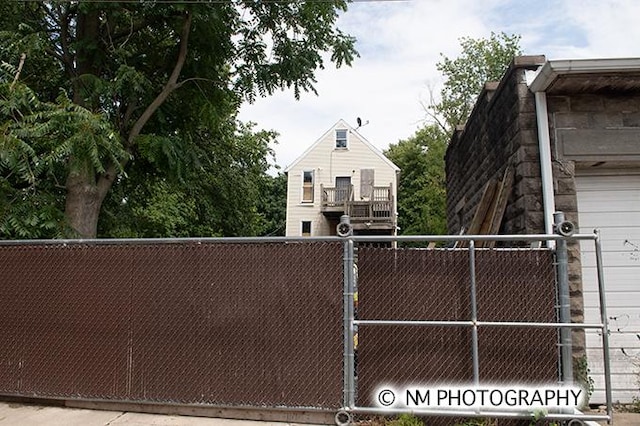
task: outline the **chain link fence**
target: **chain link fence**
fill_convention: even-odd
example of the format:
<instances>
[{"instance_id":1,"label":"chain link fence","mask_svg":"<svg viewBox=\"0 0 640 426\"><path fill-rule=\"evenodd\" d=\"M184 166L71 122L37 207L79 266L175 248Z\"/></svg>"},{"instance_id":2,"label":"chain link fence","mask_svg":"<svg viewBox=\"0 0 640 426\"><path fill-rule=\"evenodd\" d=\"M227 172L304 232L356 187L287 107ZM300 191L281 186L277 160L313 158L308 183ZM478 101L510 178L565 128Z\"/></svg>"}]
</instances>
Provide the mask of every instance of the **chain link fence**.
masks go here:
<instances>
[{"instance_id":1,"label":"chain link fence","mask_svg":"<svg viewBox=\"0 0 640 426\"><path fill-rule=\"evenodd\" d=\"M246 239L0 242L0 395L43 398L206 405L204 406L309 409L355 413L385 413L375 403L375 391L382 385L468 385L472 383L525 384L558 383L561 375L556 256L553 249L514 248L426 248L416 247L419 238L364 237L334 238L308 239ZM584 326L602 329L606 337L606 323ZM411 243L412 247L396 248L396 242Z\"/></svg>"},{"instance_id":2,"label":"chain link fence","mask_svg":"<svg viewBox=\"0 0 640 426\"><path fill-rule=\"evenodd\" d=\"M374 393L382 384L404 385L427 384L432 386L472 383L474 378L470 326L447 325L471 319L470 268L468 250L385 249L364 247L358 250L358 320L423 321L438 321L439 325L420 327L408 324L388 325L367 324L359 326L357 354L358 406L375 406ZM552 253L548 250L478 250L476 254L477 321L556 322L556 284ZM479 378L482 383L553 383L558 381L557 331L552 329L532 330L520 328L487 328L478 331Z\"/></svg>"},{"instance_id":3,"label":"chain link fence","mask_svg":"<svg viewBox=\"0 0 640 426\"><path fill-rule=\"evenodd\" d=\"M472 417L500 417L500 424L518 424L535 420L540 413L525 405L515 408L458 405L454 390L453 406L430 404L437 398L429 399L429 390L458 388L473 393L473 389L501 388L505 393L514 389L540 389L548 385L556 389L573 383L570 331L602 329L604 358L608 359L606 313L603 284L600 280L602 322L598 324L572 324L565 311L569 306L566 246L567 238L599 241L595 235L485 236L400 237L375 241L370 237L352 237L361 246L353 251L357 276L345 288L353 294L354 312L345 311L356 340L353 346L345 345L345 354L353 353L354 362L345 356L346 369L353 372L352 380L345 380L345 412L341 414L341 421L353 415L374 414L392 415L406 413L430 416L429 424L451 424ZM544 410L546 420L611 420L611 402L608 396L607 414L585 414L572 407ZM484 248L483 241L496 241L499 248ZM449 248L434 248L434 241L444 242ZM384 248L383 244L391 242L405 248ZM541 241L548 241L549 248L538 248ZM421 398L414 391L422 388Z\"/></svg>"},{"instance_id":4,"label":"chain link fence","mask_svg":"<svg viewBox=\"0 0 640 426\"><path fill-rule=\"evenodd\" d=\"M342 392L342 245L338 242L317 243L175 244L67 244L0 246L0 325L0 394L53 398L211 404L229 406L340 407Z\"/></svg>"}]
</instances>

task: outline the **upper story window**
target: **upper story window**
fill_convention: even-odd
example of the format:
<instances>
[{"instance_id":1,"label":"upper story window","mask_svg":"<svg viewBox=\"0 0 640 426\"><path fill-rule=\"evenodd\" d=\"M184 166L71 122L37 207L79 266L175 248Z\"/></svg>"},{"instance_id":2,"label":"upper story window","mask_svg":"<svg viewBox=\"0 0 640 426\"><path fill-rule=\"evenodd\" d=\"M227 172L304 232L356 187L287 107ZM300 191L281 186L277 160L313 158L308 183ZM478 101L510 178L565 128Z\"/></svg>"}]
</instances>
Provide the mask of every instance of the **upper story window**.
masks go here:
<instances>
[{"instance_id":1,"label":"upper story window","mask_svg":"<svg viewBox=\"0 0 640 426\"><path fill-rule=\"evenodd\" d=\"M345 129L336 129L335 133L336 137L336 143L335 147L338 148L347 148L347 130Z\"/></svg>"},{"instance_id":2,"label":"upper story window","mask_svg":"<svg viewBox=\"0 0 640 426\"><path fill-rule=\"evenodd\" d=\"M309 203L313 203L314 193L314 171L303 171L303 176L302 201L302 202Z\"/></svg>"}]
</instances>

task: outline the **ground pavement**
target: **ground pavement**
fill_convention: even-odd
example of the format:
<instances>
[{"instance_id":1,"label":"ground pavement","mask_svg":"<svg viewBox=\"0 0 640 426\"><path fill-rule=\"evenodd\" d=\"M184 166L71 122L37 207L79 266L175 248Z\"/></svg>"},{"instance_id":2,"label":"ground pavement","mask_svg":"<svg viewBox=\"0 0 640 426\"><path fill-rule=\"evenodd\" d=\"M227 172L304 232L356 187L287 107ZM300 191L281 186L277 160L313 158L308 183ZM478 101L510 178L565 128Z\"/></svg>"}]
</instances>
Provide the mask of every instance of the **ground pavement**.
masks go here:
<instances>
[{"instance_id":1,"label":"ground pavement","mask_svg":"<svg viewBox=\"0 0 640 426\"><path fill-rule=\"evenodd\" d=\"M238 420L170 415L135 413L131 412L94 410L7 402L0 402L0 426L130 426L310 426L292 423ZM614 413L614 419L613 426L640 426L640 413ZM606 426L606 421L599 423Z\"/></svg>"},{"instance_id":2,"label":"ground pavement","mask_svg":"<svg viewBox=\"0 0 640 426\"><path fill-rule=\"evenodd\" d=\"M251 421L169 415L136 413L131 412L94 410L16 403L0 402L0 426L90 426L221 426L293 426L293 423L286 423L259 421Z\"/></svg>"}]
</instances>

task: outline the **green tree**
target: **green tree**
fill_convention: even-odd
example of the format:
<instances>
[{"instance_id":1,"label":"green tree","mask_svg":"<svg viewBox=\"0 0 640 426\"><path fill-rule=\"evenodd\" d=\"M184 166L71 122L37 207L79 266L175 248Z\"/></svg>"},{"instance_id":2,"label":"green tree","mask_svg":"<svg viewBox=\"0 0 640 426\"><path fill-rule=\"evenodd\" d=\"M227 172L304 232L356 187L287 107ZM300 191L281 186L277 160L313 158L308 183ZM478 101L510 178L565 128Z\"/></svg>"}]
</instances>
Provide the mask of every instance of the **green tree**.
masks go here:
<instances>
[{"instance_id":1,"label":"green tree","mask_svg":"<svg viewBox=\"0 0 640 426\"><path fill-rule=\"evenodd\" d=\"M251 0L214 2L171 3L19 2L1 5L0 59L15 65L24 52L27 58L20 78L34 93L33 100L48 106L53 101L63 113L72 112L94 120L91 126L72 120L63 135L52 135L53 127L47 115L38 116L39 138L23 137L16 129L32 124L19 115L3 115L0 123L9 129L3 137L20 139L26 149L56 158L47 172L40 175L33 191L46 191L44 180L56 182L65 222L77 237L95 237L104 203L114 188L146 186L146 204L138 206L137 214L146 219L154 233L182 233L181 229L199 205L190 205L177 192L174 197L161 196L174 191L176 181L196 182L187 169L200 165L205 171L213 163L238 165L244 157L228 161L227 152L217 151L220 162L204 152L213 145L243 145L246 128L238 128L234 117L242 100L268 95L279 89L292 88L296 97L303 91L314 91L315 71L324 66L322 52L331 51L330 60L338 66L351 63L355 56L354 39L334 27L339 11L346 10L346 1L308 2L258 2ZM222 185L214 212L239 201L225 181L209 173L197 188L205 198L207 185ZM171 199L183 207L169 210L183 219L159 228L154 227L169 216L158 204ZM133 209L135 192L118 194L110 202L112 208ZM5 177L15 175L14 165L10 164L2 171L2 189L13 184ZM232 231L223 227L214 232L225 234ZM215 231L208 223L201 232ZM0 149L9 150L13 147L3 142ZM13 207L25 198L14 198ZM224 213L238 216L239 210ZM12 93L4 99L12 103Z\"/></svg>"},{"instance_id":2,"label":"green tree","mask_svg":"<svg viewBox=\"0 0 640 426\"><path fill-rule=\"evenodd\" d=\"M400 179L398 185L398 208L400 233L404 235L437 235L446 233L446 211L444 155L446 150L448 135L438 125L428 125L419 130L411 137L396 144L391 144L385 155L401 168Z\"/></svg>"},{"instance_id":3,"label":"green tree","mask_svg":"<svg viewBox=\"0 0 640 426\"><path fill-rule=\"evenodd\" d=\"M227 124L227 131L214 134L206 128L194 133L195 141L184 138L172 143L164 143L158 137L150 137L140 142L141 153L135 160L129 176L114 183L113 189L105 201L98 235L108 237L175 237L198 236L256 236L267 232L267 223L261 211L266 182L271 178L267 173L272 152L269 146L277 135L273 132L254 131L252 125L231 122Z\"/></svg>"},{"instance_id":4,"label":"green tree","mask_svg":"<svg viewBox=\"0 0 640 426\"><path fill-rule=\"evenodd\" d=\"M274 177L266 175L263 180L261 195L259 200L258 211L261 216L263 224L263 229L260 235L267 236L285 236L286 220L287 181L287 176L280 172Z\"/></svg>"},{"instance_id":5,"label":"green tree","mask_svg":"<svg viewBox=\"0 0 640 426\"><path fill-rule=\"evenodd\" d=\"M441 102L427 106L427 113L435 123L427 125L418 131L410 138L391 145L385 154L401 168L398 196L399 224L402 234L446 234L446 185L444 156L450 135L457 125L464 123L470 114L478 96L487 81L498 81L506 70L513 58L521 52L519 45L520 36L492 33L489 39L462 38L460 41L462 49L461 55L454 59L442 55L442 61L437 64L438 69L446 79L441 95Z\"/></svg>"},{"instance_id":6,"label":"green tree","mask_svg":"<svg viewBox=\"0 0 640 426\"><path fill-rule=\"evenodd\" d=\"M458 124L464 124L470 113L485 83L491 81L499 81L513 58L521 53L519 42L521 37L517 35L497 34L492 32L488 39L476 39L465 37L460 39L462 52L455 60L442 55L442 61L437 64L437 68L446 79L440 95L440 102L429 107L432 117L436 119L445 130L452 131Z\"/></svg>"},{"instance_id":7,"label":"green tree","mask_svg":"<svg viewBox=\"0 0 640 426\"><path fill-rule=\"evenodd\" d=\"M32 90L18 81L19 71L5 63L0 71L0 235L11 238L38 238L65 235L68 231L61 207L64 203L64 187L58 180L62 170L61 160L74 156L84 156L91 168L104 173L102 158L117 163L127 155L119 144L114 142L117 138L115 131L104 118L72 103L62 91L54 102L42 102Z\"/></svg>"}]
</instances>

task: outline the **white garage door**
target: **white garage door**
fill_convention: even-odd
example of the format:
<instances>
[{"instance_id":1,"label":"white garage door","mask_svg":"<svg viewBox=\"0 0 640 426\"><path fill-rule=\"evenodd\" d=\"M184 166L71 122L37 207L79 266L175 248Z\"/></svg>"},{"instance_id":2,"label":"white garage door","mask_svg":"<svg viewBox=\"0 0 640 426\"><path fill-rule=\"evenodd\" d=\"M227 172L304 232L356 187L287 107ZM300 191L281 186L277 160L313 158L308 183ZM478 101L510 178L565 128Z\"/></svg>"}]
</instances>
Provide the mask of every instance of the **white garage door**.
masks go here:
<instances>
[{"instance_id":1,"label":"white garage door","mask_svg":"<svg viewBox=\"0 0 640 426\"><path fill-rule=\"evenodd\" d=\"M613 401L631 402L634 397L640 397L639 385L640 373L640 175L577 176L576 181L580 229L581 233L591 233L596 228L600 229L603 253L604 279L606 290L607 311L610 327L610 343ZM583 285L586 323L599 322L596 264L593 242L582 242ZM601 403L605 401L601 338L597 332L589 331L587 335L587 355L596 390L591 399L591 403Z\"/></svg>"}]
</instances>

